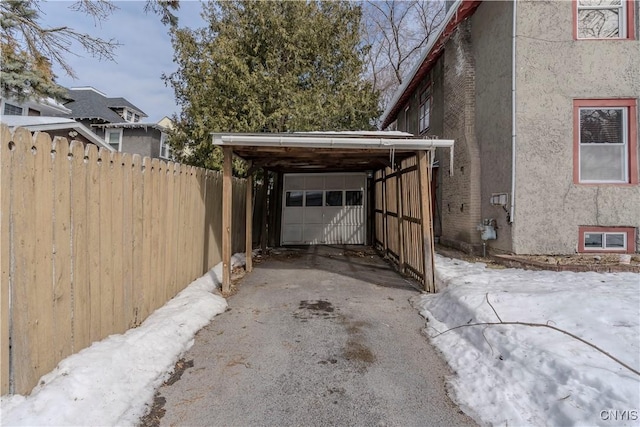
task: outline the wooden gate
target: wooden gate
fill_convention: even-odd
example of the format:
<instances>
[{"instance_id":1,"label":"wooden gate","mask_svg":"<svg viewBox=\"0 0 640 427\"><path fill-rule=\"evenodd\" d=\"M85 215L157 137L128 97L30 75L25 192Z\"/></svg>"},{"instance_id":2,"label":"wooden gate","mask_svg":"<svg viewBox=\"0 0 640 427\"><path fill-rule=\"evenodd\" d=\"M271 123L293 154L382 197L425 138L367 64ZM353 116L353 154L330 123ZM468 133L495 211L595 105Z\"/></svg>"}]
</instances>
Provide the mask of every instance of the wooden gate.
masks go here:
<instances>
[{"instance_id":1,"label":"wooden gate","mask_svg":"<svg viewBox=\"0 0 640 427\"><path fill-rule=\"evenodd\" d=\"M433 224L431 202L432 151L422 151L415 156L404 159L397 165L395 170L389 167L376 171L374 175L374 198L375 202L374 213L374 246L396 265L400 272L409 276L421 283L426 291L435 293L434 274Z\"/></svg>"}]
</instances>

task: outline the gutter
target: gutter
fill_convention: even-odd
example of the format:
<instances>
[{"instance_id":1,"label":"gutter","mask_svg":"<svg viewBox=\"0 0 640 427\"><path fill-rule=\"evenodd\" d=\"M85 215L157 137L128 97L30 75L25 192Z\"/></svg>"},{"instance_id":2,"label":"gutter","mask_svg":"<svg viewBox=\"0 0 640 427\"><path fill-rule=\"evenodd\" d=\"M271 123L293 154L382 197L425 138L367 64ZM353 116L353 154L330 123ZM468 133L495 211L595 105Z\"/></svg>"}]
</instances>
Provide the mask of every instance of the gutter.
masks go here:
<instances>
[{"instance_id":1,"label":"gutter","mask_svg":"<svg viewBox=\"0 0 640 427\"><path fill-rule=\"evenodd\" d=\"M512 46L512 139L512 158L511 191L509 217L509 223L513 224L514 220L515 210L516 171L516 142L517 138L516 131L516 43L517 35L516 31L517 15L517 0L513 0Z\"/></svg>"},{"instance_id":2,"label":"gutter","mask_svg":"<svg viewBox=\"0 0 640 427\"><path fill-rule=\"evenodd\" d=\"M425 150L431 148L451 148L454 144L454 140L434 139L396 138L357 138L326 136L299 136L277 135L270 136L234 134L223 134L213 133L213 144L221 146L234 146L279 147L323 148L364 149L388 149L393 148L403 150Z\"/></svg>"}]
</instances>

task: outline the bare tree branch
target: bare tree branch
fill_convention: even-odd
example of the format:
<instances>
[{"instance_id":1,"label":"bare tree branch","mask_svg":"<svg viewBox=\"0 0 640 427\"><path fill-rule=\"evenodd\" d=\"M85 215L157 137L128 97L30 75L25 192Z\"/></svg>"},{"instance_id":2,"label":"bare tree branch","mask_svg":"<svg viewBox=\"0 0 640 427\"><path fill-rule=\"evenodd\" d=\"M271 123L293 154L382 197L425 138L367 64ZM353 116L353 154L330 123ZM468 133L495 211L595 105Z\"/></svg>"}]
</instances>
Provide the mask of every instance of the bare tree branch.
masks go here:
<instances>
[{"instance_id":1,"label":"bare tree branch","mask_svg":"<svg viewBox=\"0 0 640 427\"><path fill-rule=\"evenodd\" d=\"M545 328L559 332L583 343L594 349L612 360L638 376L640 376L640 372L596 345L574 334L565 330L551 325L547 323L546 324L527 322L511 321L503 322L495 309L488 300L488 292L485 296L486 300L500 321L498 322L486 322L470 323L453 327L441 332L436 330L437 334L431 337L436 338L454 330L468 327L483 326L514 325Z\"/></svg>"}]
</instances>

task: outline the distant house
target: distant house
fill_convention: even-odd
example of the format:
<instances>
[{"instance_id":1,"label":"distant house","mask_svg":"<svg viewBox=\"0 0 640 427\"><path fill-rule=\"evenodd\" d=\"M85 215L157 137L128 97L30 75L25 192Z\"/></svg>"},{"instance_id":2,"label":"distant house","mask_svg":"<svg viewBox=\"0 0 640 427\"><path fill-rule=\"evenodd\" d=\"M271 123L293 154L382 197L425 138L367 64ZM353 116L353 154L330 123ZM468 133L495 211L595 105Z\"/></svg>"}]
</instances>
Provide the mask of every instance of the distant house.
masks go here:
<instances>
[{"instance_id":1,"label":"distant house","mask_svg":"<svg viewBox=\"0 0 640 427\"><path fill-rule=\"evenodd\" d=\"M170 159L170 151L166 141L168 129L163 124L146 122L147 115L140 109L124 98L120 97L112 98L92 87L78 87L68 89L66 107L71 111L67 116L87 126L97 135L105 140L114 150L156 158Z\"/></svg>"},{"instance_id":2,"label":"distant house","mask_svg":"<svg viewBox=\"0 0 640 427\"><path fill-rule=\"evenodd\" d=\"M10 98L0 98L0 112L2 116L54 116L58 115L69 114L71 111L62 104L52 98L40 99L41 100L30 99L20 102Z\"/></svg>"},{"instance_id":3,"label":"distant house","mask_svg":"<svg viewBox=\"0 0 640 427\"><path fill-rule=\"evenodd\" d=\"M478 252L484 243L494 251L521 254L558 254L608 252L637 253L640 222L638 103L640 96L640 42L638 38L638 1L628 0L609 2L520 0L516 1L459 1L447 2L447 16L416 67L400 88L382 117L383 128L455 140L455 163L451 171L447 160L438 162L435 227L442 243L468 251Z\"/></svg>"},{"instance_id":4,"label":"distant house","mask_svg":"<svg viewBox=\"0 0 640 427\"><path fill-rule=\"evenodd\" d=\"M13 130L17 127L25 128L32 132L40 131L48 133L51 137L65 137L68 141L76 140L85 144L93 144L109 150L114 150L104 140L85 126L72 119L58 116L62 114L71 114L70 110L55 100L49 99L36 100L32 99L20 102L13 99L1 98L0 103L0 121Z\"/></svg>"}]
</instances>

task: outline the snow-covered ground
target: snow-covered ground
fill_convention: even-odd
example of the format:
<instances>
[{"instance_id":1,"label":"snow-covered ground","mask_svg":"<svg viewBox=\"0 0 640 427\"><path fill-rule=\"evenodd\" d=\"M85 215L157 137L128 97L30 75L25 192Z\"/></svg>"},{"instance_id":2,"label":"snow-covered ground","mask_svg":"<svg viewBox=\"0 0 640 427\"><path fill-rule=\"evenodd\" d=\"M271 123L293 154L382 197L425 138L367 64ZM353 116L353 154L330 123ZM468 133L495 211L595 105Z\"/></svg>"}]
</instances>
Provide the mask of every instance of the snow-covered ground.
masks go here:
<instances>
[{"instance_id":1,"label":"snow-covered ground","mask_svg":"<svg viewBox=\"0 0 640 427\"><path fill-rule=\"evenodd\" d=\"M421 296L414 301L428 321L427 331L456 373L449 379L453 396L465 411L484 424L516 426L533 425L601 425L605 426L640 425L640 377L583 343L551 329L518 325L466 326L435 337L439 333L456 326L484 322L497 322L498 318L487 302L486 297L504 322L527 322L553 325L589 341L636 370L640 370L640 275L627 273L603 274L599 273L535 272L514 269L492 270L483 265L438 257L436 263L441 293ZM195 333L226 309L226 300L212 292L220 284L221 266L217 266L151 315L142 325L121 335L113 335L62 361L54 371L42 377L41 384L27 397L17 395L1 398L1 425L135 425L151 403L155 391L167 378L181 354L192 345ZM234 255L234 265L245 263L243 255Z\"/></svg>"},{"instance_id":2,"label":"snow-covered ground","mask_svg":"<svg viewBox=\"0 0 640 427\"><path fill-rule=\"evenodd\" d=\"M51 372L43 376L39 383L28 397L17 395L2 397L0 425L45 426L83 425L90 426L112 426L135 425L148 409L147 404L151 403L156 389L167 379L180 355L193 345L195 333L209 323L212 318L226 310L227 304L225 299L213 292L221 282L223 265L219 264L206 274L193 282L175 297L148 317L140 327L132 329L123 334L111 336L65 359ZM232 266L245 264L244 254L237 254L232 257Z\"/></svg>"},{"instance_id":3,"label":"snow-covered ground","mask_svg":"<svg viewBox=\"0 0 640 427\"><path fill-rule=\"evenodd\" d=\"M504 322L525 322L551 325L571 333L599 347L635 370L640 372L640 273L585 273L534 271L515 269L487 269L484 264L467 262L438 256L436 262L440 293L423 295L414 302L428 322L425 331L443 354L455 373L449 380L453 396L463 409L482 424L509 426L640 425L640 376L580 341L552 329L520 325L467 326L439 334L457 326L478 323Z\"/></svg>"}]
</instances>

